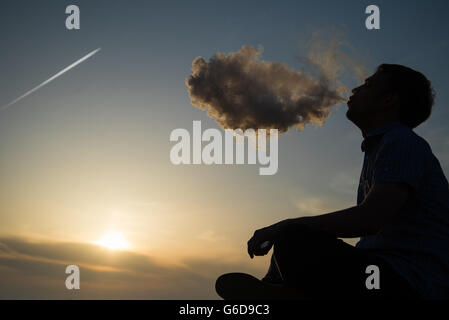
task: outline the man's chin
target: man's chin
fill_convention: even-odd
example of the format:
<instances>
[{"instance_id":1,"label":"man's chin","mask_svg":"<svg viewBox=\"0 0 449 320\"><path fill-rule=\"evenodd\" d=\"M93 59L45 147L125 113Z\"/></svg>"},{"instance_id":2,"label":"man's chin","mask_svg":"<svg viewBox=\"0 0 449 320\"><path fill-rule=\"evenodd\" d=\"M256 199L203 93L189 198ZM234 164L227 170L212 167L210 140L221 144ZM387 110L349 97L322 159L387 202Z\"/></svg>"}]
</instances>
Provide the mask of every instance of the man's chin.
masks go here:
<instances>
[{"instance_id":1,"label":"man's chin","mask_svg":"<svg viewBox=\"0 0 449 320\"><path fill-rule=\"evenodd\" d=\"M354 122L353 111L352 113L351 109L348 108L347 112L346 110L346 118L352 122Z\"/></svg>"},{"instance_id":2,"label":"man's chin","mask_svg":"<svg viewBox=\"0 0 449 320\"><path fill-rule=\"evenodd\" d=\"M356 115L358 114L354 113L354 110L348 109L346 113L346 118L350 121L356 126L359 128L361 128L361 119L363 119L364 118L360 116L362 115Z\"/></svg>"},{"instance_id":3,"label":"man's chin","mask_svg":"<svg viewBox=\"0 0 449 320\"><path fill-rule=\"evenodd\" d=\"M348 109L346 112L346 117L350 120L351 115L351 111Z\"/></svg>"},{"instance_id":4,"label":"man's chin","mask_svg":"<svg viewBox=\"0 0 449 320\"><path fill-rule=\"evenodd\" d=\"M353 106L354 102L354 100L353 102L350 98L350 100L348 100L346 104L348 108L351 108Z\"/></svg>"}]
</instances>

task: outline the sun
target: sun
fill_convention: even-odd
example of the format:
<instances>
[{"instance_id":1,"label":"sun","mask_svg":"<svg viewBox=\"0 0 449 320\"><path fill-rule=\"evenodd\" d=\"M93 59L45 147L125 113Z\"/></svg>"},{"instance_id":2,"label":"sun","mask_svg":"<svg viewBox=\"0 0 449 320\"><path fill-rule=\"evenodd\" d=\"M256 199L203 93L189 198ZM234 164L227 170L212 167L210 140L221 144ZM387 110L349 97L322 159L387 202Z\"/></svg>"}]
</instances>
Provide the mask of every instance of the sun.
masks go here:
<instances>
[{"instance_id":1,"label":"sun","mask_svg":"<svg viewBox=\"0 0 449 320\"><path fill-rule=\"evenodd\" d=\"M129 248L129 243L128 243L120 232L111 232L107 234L102 238L96 242L95 241L96 244L107 248L112 250L127 249Z\"/></svg>"}]
</instances>

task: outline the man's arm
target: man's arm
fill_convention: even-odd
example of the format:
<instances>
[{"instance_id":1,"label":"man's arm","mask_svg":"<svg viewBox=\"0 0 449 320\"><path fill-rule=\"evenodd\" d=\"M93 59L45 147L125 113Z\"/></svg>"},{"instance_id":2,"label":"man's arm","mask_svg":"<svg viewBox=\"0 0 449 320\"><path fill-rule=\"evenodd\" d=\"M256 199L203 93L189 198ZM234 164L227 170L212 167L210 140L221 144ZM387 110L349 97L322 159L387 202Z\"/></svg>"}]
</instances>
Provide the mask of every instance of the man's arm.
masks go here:
<instances>
[{"instance_id":1,"label":"man's arm","mask_svg":"<svg viewBox=\"0 0 449 320\"><path fill-rule=\"evenodd\" d=\"M255 231L253 236L248 242L248 253L252 259L254 255L266 255L271 248L271 245L261 248L262 243L266 241L272 242L282 232L282 228L287 225L301 224L325 231L338 237L349 238L366 236L376 234L379 230L396 216L400 212L400 208L408 201L412 189L408 184L393 182L375 184L371 189L365 199L360 205L334 212L317 216L303 217L284 220L270 226Z\"/></svg>"},{"instance_id":2,"label":"man's arm","mask_svg":"<svg viewBox=\"0 0 449 320\"><path fill-rule=\"evenodd\" d=\"M304 217L286 220L288 224L301 223L327 232L339 237L351 238L376 234L379 230L399 213L401 208L406 202L411 192L411 188L407 184L390 182L389 183L375 184L371 189L365 199L360 205L334 212L317 216Z\"/></svg>"}]
</instances>

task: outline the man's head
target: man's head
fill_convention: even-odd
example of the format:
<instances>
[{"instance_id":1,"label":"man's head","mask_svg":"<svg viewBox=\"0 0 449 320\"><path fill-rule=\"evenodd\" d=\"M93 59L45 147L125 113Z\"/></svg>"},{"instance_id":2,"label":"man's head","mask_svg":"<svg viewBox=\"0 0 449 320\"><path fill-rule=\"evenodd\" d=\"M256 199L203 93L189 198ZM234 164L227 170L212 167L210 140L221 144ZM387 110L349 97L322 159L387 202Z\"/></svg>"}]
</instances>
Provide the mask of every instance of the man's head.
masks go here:
<instances>
[{"instance_id":1,"label":"man's head","mask_svg":"<svg viewBox=\"0 0 449 320\"><path fill-rule=\"evenodd\" d=\"M363 130L374 127L385 122L397 120L413 129L423 122L430 116L434 98L433 90L430 81L421 73L404 66L392 64L383 64L379 66L374 74L366 79L364 84L352 90L353 94L348 101L348 110L346 114L347 118Z\"/></svg>"}]
</instances>

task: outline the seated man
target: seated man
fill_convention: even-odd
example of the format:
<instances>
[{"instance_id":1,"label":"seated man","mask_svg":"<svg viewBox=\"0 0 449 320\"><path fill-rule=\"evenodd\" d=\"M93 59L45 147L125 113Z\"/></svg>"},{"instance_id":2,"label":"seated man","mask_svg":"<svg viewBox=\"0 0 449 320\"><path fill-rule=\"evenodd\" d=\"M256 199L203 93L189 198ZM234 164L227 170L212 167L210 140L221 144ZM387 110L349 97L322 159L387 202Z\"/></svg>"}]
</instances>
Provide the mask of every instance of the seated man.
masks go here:
<instances>
[{"instance_id":1,"label":"seated man","mask_svg":"<svg viewBox=\"0 0 449 320\"><path fill-rule=\"evenodd\" d=\"M347 118L361 130L364 139L361 147L365 156L358 189L357 205L343 210L317 216L288 219L255 231L253 236L248 242L249 257L265 255L273 248L270 268L262 281L244 273L231 273L220 276L216 283L217 293L225 299L369 298L449 298L449 186L439 162L426 141L412 130L429 117L433 103L433 92L429 81L420 73L404 66L384 64L360 86L352 90L353 94L348 101ZM343 242L340 238L362 237L355 247ZM373 287L368 278L377 270L378 284Z\"/></svg>"}]
</instances>

